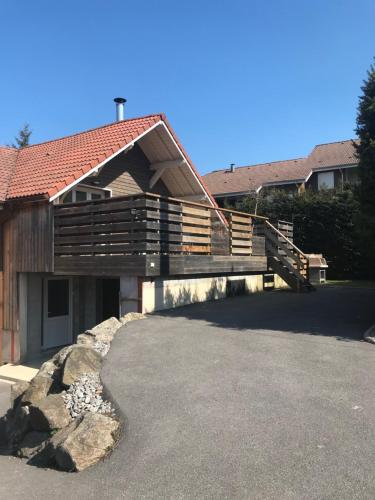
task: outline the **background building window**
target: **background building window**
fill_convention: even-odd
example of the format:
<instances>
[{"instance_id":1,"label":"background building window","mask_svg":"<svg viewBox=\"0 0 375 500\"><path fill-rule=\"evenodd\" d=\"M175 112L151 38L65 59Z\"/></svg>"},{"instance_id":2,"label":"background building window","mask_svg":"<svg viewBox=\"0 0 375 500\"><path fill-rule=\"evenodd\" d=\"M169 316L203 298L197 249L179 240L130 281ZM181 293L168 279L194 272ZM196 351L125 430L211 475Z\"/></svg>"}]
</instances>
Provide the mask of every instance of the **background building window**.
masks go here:
<instances>
[{"instance_id":1,"label":"background building window","mask_svg":"<svg viewBox=\"0 0 375 500\"><path fill-rule=\"evenodd\" d=\"M327 189L333 189L334 187L334 172L320 172L322 173L318 173L318 190Z\"/></svg>"}]
</instances>

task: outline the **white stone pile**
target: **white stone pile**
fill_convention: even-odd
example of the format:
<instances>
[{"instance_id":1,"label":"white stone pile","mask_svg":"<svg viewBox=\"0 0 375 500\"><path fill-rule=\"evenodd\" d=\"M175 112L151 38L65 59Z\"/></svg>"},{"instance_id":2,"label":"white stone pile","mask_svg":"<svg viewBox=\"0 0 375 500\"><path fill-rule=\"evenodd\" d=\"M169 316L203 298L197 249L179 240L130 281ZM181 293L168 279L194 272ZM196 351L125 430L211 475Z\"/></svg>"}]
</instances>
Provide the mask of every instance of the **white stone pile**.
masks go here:
<instances>
[{"instance_id":1,"label":"white stone pile","mask_svg":"<svg viewBox=\"0 0 375 500\"><path fill-rule=\"evenodd\" d=\"M110 347L110 342L106 342L101 340L97 340L93 345L93 349L97 351L103 357L105 357L109 351Z\"/></svg>"},{"instance_id":2,"label":"white stone pile","mask_svg":"<svg viewBox=\"0 0 375 500\"><path fill-rule=\"evenodd\" d=\"M87 374L83 374L77 381L70 385L69 389L62 396L65 402L65 404L72 418L74 419L88 412L94 413L98 413L110 416L115 416L115 411L110 402L103 400L102 394L103 389L98 373L89 373Z\"/></svg>"}]
</instances>

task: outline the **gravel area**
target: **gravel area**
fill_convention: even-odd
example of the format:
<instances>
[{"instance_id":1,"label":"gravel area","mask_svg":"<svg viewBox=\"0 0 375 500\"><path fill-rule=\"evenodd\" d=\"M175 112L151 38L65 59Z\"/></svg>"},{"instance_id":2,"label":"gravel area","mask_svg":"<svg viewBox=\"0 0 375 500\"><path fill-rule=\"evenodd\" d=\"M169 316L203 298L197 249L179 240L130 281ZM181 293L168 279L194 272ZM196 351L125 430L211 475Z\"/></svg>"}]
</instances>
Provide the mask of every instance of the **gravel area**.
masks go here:
<instances>
[{"instance_id":1,"label":"gravel area","mask_svg":"<svg viewBox=\"0 0 375 500\"><path fill-rule=\"evenodd\" d=\"M98 375L94 373L82 375L76 382L72 384L66 392L62 394L63 398L72 418L76 418L88 411L88 412L105 414L110 415L114 415L115 411L109 401L105 401L102 396L103 388Z\"/></svg>"}]
</instances>

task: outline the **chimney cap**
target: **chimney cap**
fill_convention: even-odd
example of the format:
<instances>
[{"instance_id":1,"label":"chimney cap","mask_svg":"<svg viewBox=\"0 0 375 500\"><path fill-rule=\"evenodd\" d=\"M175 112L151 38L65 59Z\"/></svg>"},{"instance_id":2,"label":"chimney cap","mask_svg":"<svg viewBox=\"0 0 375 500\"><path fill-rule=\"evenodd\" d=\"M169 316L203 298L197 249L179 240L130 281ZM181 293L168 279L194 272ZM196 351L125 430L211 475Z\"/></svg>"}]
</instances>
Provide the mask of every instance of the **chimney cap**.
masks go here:
<instances>
[{"instance_id":1,"label":"chimney cap","mask_svg":"<svg viewBox=\"0 0 375 500\"><path fill-rule=\"evenodd\" d=\"M128 101L124 98L120 97L116 97L115 99L114 97L114 102L117 103L122 104L127 102Z\"/></svg>"}]
</instances>

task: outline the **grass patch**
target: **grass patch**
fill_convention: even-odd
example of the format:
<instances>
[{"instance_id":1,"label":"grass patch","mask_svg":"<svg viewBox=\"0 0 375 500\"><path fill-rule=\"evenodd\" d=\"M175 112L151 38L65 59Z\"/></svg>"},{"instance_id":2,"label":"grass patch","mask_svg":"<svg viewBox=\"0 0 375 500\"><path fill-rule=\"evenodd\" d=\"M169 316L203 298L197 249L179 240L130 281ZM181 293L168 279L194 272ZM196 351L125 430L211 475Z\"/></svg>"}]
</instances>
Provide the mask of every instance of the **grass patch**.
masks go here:
<instances>
[{"instance_id":1,"label":"grass patch","mask_svg":"<svg viewBox=\"0 0 375 500\"><path fill-rule=\"evenodd\" d=\"M375 288L375 281L367 280L327 280L326 285L331 286L340 286L356 288Z\"/></svg>"}]
</instances>

